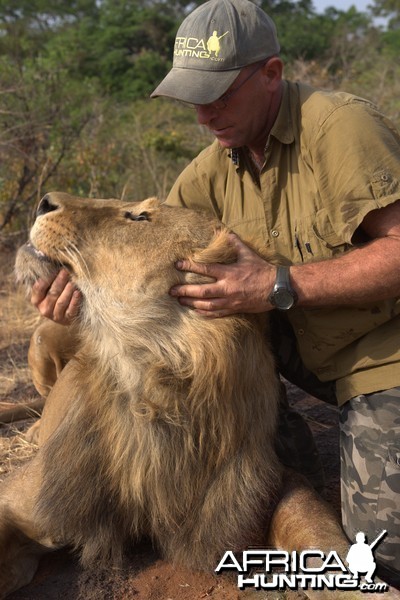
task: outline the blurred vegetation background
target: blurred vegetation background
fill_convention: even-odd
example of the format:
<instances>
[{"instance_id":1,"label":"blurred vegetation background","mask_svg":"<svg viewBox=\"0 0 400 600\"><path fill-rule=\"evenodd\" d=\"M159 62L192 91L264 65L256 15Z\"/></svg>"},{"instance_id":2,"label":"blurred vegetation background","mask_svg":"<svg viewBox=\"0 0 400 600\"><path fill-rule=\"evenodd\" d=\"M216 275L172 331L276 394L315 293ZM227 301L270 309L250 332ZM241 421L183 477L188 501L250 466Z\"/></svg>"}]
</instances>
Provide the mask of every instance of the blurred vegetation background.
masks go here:
<instances>
[{"instance_id":1,"label":"blurred vegetation background","mask_svg":"<svg viewBox=\"0 0 400 600\"><path fill-rule=\"evenodd\" d=\"M136 201L152 194L164 198L179 172L210 140L209 134L197 125L194 112L166 99L149 100L149 94L170 68L175 34L182 18L202 1L168 0L0 0L0 233L6 234L27 228L34 205L45 192L54 189L91 197L118 197ZM257 2L274 18L278 28L287 78L302 80L326 88L347 90L372 100L400 126L400 0L374 0L367 12L359 12L353 7L346 11L330 8L318 15L311 0L262 0Z\"/></svg>"}]
</instances>

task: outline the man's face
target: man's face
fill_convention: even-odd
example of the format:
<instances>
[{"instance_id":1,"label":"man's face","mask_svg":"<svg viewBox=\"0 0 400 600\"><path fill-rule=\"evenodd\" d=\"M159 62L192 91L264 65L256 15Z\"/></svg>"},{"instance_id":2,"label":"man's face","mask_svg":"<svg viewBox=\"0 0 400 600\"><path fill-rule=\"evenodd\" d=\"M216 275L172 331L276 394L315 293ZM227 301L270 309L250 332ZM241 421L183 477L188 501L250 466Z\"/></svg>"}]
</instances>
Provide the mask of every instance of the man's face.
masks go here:
<instances>
[{"instance_id":1,"label":"man's face","mask_svg":"<svg viewBox=\"0 0 400 600\"><path fill-rule=\"evenodd\" d=\"M241 70L237 78L224 95L228 95L225 106L221 109L219 101L204 105L196 105L198 122L208 128L218 140L221 145L228 148L246 146L253 148L264 146L269 133L277 114L277 97L274 91L275 87L270 85L267 65L257 69L254 65L249 65Z\"/></svg>"}]
</instances>

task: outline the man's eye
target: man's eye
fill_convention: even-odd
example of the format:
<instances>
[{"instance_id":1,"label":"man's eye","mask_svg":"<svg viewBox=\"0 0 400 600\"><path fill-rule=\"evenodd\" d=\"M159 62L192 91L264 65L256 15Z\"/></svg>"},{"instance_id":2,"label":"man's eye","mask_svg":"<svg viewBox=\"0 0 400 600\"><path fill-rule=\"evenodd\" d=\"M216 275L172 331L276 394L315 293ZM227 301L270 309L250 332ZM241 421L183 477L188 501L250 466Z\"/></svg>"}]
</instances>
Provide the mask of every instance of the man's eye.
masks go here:
<instances>
[{"instance_id":1,"label":"man's eye","mask_svg":"<svg viewBox=\"0 0 400 600\"><path fill-rule=\"evenodd\" d=\"M133 221L150 221L149 214L150 213L144 212L143 212L138 215L129 212L125 212L125 218L126 218Z\"/></svg>"}]
</instances>

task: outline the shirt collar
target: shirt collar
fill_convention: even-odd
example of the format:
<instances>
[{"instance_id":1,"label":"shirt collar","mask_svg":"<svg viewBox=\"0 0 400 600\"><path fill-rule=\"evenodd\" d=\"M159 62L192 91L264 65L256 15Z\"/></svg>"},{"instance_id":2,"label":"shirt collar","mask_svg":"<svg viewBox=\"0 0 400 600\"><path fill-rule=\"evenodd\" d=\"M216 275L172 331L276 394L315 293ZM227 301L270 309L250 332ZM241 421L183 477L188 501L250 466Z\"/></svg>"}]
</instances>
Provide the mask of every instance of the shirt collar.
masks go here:
<instances>
[{"instance_id":1,"label":"shirt collar","mask_svg":"<svg viewBox=\"0 0 400 600\"><path fill-rule=\"evenodd\" d=\"M274 137L283 144L289 144L293 142L295 138L293 128L292 110L290 94L290 88L287 81L283 81L283 93L280 108L274 124L269 135Z\"/></svg>"}]
</instances>

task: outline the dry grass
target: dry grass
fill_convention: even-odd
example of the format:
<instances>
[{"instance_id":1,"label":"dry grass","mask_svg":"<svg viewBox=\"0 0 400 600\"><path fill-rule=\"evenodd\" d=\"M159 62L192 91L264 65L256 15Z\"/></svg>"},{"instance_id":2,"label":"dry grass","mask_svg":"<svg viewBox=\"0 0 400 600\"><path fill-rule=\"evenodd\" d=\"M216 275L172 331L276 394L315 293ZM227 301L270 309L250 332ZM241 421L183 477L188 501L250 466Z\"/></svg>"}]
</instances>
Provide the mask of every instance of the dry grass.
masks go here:
<instances>
[{"instance_id":1,"label":"dry grass","mask_svg":"<svg viewBox=\"0 0 400 600\"><path fill-rule=\"evenodd\" d=\"M8 240L0 240L0 279L1 283L0 296L0 402L24 402L32 400L38 396L31 382L27 362L27 353L30 337L39 319L37 311L31 307L22 289L15 284L13 269L15 254L15 249L18 245L18 240L12 243ZM36 446L27 442L22 435L35 420L30 419L13 425L0 425L0 480L14 469L21 465L36 452Z\"/></svg>"}]
</instances>

